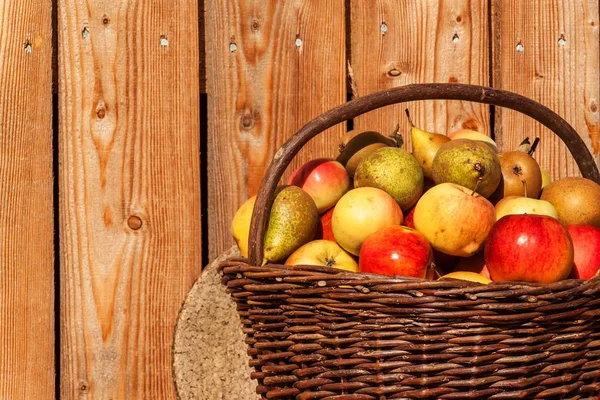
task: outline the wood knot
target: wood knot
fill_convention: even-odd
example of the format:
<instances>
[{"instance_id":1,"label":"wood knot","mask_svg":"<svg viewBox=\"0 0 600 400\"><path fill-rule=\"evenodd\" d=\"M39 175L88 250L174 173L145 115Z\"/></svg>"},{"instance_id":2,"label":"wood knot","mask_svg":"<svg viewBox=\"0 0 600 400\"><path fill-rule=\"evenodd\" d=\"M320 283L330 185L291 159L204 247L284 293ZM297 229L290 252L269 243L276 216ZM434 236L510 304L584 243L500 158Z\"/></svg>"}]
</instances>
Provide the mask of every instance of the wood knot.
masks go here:
<instances>
[{"instance_id":1,"label":"wood knot","mask_svg":"<svg viewBox=\"0 0 600 400\"><path fill-rule=\"evenodd\" d=\"M104 25L108 25L110 23L110 19L106 16L108 15L104 15L102 18L102 24Z\"/></svg>"},{"instance_id":2,"label":"wood knot","mask_svg":"<svg viewBox=\"0 0 600 400\"><path fill-rule=\"evenodd\" d=\"M130 216L127 220L127 224L129 228L135 231L140 229L142 227L143 223L140 217L133 215L135 216Z\"/></svg>"},{"instance_id":3,"label":"wood knot","mask_svg":"<svg viewBox=\"0 0 600 400\"><path fill-rule=\"evenodd\" d=\"M397 77L401 75L402 73L401 71L396 68L391 68L387 73L388 76L393 77Z\"/></svg>"},{"instance_id":4,"label":"wood knot","mask_svg":"<svg viewBox=\"0 0 600 400\"><path fill-rule=\"evenodd\" d=\"M83 380L79 382L79 390L82 394L86 394L89 393L89 385L87 381Z\"/></svg>"},{"instance_id":5,"label":"wood knot","mask_svg":"<svg viewBox=\"0 0 600 400\"><path fill-rule=\"evenodd\" d=\"M451 83L457 83L458 81L458 79L456 77L452 76L450 78L449 76L448 82Z\"/></svg>"},{"instance_id":6,"label":"wood knot","mask_svg":"<svg viewBox=\"0 0 600 400\"><path fill-rule=\"evenodd\" d=\"M257 32L260 28L260 24L259 24L258 20L254 19L251 24L251 29L253 32Z\"/></svg>"}]
</instances>

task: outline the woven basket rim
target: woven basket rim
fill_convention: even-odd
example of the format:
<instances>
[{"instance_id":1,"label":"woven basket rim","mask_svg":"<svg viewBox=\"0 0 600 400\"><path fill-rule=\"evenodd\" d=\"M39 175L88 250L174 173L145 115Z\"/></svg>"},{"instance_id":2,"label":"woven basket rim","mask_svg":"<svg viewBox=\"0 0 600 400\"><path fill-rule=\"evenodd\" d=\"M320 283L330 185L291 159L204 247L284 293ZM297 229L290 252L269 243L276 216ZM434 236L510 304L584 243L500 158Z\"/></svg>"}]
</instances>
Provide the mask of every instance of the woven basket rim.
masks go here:
<instances>
[{"instance_id":1,"label":"woven basket rim","mask_svg":"<svg viewBox=\"0 0 600 400\"><path fill-rule=\"evenodd\" d=\"M333 267L310 265L288 265L276 263L269 263L259 266L252 265L248 258L241 256L235 256L226 259L219 264L218 269L221 274L224 268L232 263L242 263L257 271L275 271L279 270L300 272L305 274L310 273L316 276L320 276L324 279L335 276L339 281L348 281L341 284L351 284L355 281L365 281L370 284L400 284L413 283L416 287L425 287L429 288L454 286L458 288L493 288L498 291L502 289L509 290L545 287L549 292L562 291L570 287L579 288L581 292L585 292L587 288L600 288L600 273L590 279L568 278L552 283L544 283L521 281L493 281L487 284L451 278L433 280L429 279L403 276L393 276L362 272L352 272Z\"/></svg>"}]
</instances>

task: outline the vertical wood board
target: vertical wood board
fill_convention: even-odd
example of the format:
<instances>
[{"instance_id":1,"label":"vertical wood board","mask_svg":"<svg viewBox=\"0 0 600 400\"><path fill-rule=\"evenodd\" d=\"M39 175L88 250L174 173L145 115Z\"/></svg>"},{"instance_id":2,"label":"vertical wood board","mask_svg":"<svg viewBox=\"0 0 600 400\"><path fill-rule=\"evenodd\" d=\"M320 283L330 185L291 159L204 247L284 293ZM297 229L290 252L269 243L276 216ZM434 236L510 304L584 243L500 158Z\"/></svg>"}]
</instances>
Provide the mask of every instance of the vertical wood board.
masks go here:
<instances>
[{"instance_id":1,"label":"vertical wood board","mask_svg":"<svg viewBox=\"0 0 600 400\"><path fill-rule=\"evenodd\" d=\"M208 185L209 255L211 260L234 243L230 233L230 226L235 211L248 198L256 194L265 170L278 148L305 123L327 110L346 101L344 0L298 0L282 2L273 0L264 1L250 0L206 0L207 87L208 99ZM336 157L338 139L345 130L344 125L338 125L311 141L292 164L287 173L307 159L321 157Z\"/></svg>"},{"instance_id":2,"label":"vertical wood board","mask_svg":"<svg viewBox=\"0 0 600 400\"><path fill-rule=\"evenodd\" d=\"M493 59L495 67L496 86L522 94L540 102L566 119L582 137L598 160L600 132L600 53L599 30L599 6L596 0L563 0L541 1L497 0L494 4L494 26L497 41ZM542 167L550 171L554 179L569 176L579 176L580 172L568 150L561 140L550 131L532 119L512 110L501 110L496 128L497 142L502 150L514 149L525 136L540 137L540 143L534 155Z\"/></svg>"},{"instance_id":3,"label":"vertical wood board","mask_svg":"<svg viewBox=\"0 0 600 400\"><path fill-rule=\"evenodd\" d=\"M413 83L452 82L489 85L489 30L487 1L475 0L438 1L380 0L369 1L351 0L351 34L350 75L354 96L359 97L377 91ZM489 107L481 104L453 101L422 101L411 103L394 105L370 112L355 119L355 128L375 130L387 135L392 133L396 124L400 124L406 149L410 149L410 126L403 109L408 108L416 125L429 131L445 134L464 128L477 130L491 136Z\"/></svg>"},{"instance_id":4,"label":"vertical wood board","mask_svg":"<svg viewBox=\"0 0 600 400\"><path fill-rule=\"evenodd\" d=\"M61 399L115 399L128 398L173 399L175 395L171 372L173 331L180 306L201 268L199 132L199 84L198 3L194 1L106 1L59 0L58 20L59 46L59 90L61 297Z\"/></svg>"},{"instance_id":5,"label":"vertical wood board","mask_svg":"<svg viewBox=\"0 0 600 400\"><path fill-rule=\"evenodd\" d=\"M37 399L54 399L54 270L53 247L54 234L52 164L52 56L51 1L7 0L0 2L0 399L22 400Z\"/></svg>"}]
</instances>

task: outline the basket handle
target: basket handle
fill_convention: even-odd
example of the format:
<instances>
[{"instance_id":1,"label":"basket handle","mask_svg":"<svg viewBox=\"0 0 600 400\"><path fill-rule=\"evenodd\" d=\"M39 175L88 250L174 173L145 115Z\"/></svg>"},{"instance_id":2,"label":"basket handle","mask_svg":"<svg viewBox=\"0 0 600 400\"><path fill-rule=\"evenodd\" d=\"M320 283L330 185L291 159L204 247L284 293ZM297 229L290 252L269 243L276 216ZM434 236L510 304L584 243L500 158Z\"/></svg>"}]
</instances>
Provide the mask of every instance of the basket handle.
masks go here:
<instances>
[{"instance_id":1,"label":"basket handle","mask_svg":"<svg viewBox=\"0 0 600 400\"><path fill-rule=\"evenodd\" d=\"M252 265L261 265L263 260L263 252L264 238L277 184L291 161L302 147L313 137L331 127L370 111L386 106L398 103L423 100L461 100L493 105L513 109L533 118L554 132L566 145L576 162L583 176L600 184L600 174L593 158L582 139L573 128L561 117L550 109L531 99L512 92L481 86L453 83L430 83L426 84L412 84L379 91L350 101L327 111L306 124L283 144L277 151L264 176L259 189L251 221L249 244L249 260Z\"/></svg>"}]
</instances>

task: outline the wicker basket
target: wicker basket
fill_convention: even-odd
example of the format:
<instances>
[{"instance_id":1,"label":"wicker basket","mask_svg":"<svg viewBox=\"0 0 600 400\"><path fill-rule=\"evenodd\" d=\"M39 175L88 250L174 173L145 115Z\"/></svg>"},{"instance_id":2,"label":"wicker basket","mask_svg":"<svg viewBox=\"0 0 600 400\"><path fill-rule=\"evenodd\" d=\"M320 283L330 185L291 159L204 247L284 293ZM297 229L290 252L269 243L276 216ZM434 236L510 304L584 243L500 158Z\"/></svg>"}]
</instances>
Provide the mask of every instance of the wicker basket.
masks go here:
<instances>
[{"instance_id":1,"label":"wicker basket","mask_svg":"<svg viewBox=\"0 0 600 400\"><path fill-rule=\"evenodd\" d=\"M252 221L249 259L230 259L221 264L223 280L235 300L243 323L259 394L268 399L380 400L385 399L534 399L599 399L600 392L600 277L588 281L566 280L548 285L514 282L497 282L487 285L451 280L433 281L347 272L326 267L269 265L261 266L264 234L276 186L289 162L309 139L333 125L380 107L401 102L431 99L467 100L514 109L534 118L556 133L565 143L575 158L583 176L600 183L598 169L584 143L570 125L549 109L530 99L509 92L478 86L455 84L419 84L390 89L357 99L329 111L309 123L287 141L277 153L266 174L259 192Z\"/></svg>"}]
</instances>

